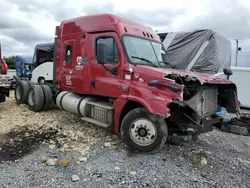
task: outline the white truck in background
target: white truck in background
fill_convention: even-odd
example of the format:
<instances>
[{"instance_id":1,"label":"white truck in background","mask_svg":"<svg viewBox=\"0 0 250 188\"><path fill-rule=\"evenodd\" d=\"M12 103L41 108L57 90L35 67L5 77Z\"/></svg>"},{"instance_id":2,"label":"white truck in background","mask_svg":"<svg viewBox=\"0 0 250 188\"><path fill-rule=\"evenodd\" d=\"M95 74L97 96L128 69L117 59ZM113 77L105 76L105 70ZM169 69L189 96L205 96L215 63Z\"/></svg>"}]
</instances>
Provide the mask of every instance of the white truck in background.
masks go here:
<instances>
[{"instance_id":1,"label":"white truck in background","mask_svg":"<svg viewBox=\"0 0 250 188\"><path fill-rule=\"evenodd\" d=\"M29 80L33 82L34 83L39 83L52 82L53 78L53 68L54 48L54 43L45 43L41 44L37 44L35 47L32 62L27 62L27 58L24 56L17 55L16 58L16 76L14 76L15 81L16 80Z\"/></svg>"},{"instance_id":2,"label":"white truck in background","mask_svg":"<svg viewBox=\"0 0 250 188\"><path fill-rule=\"evenodd\" d=\"M39 83L52 82L53 80L53 69L54 51L54 43L46 43L42 44L37 44L34 51L32 67L32 74L31 81L36 82L34 83Z\"/></svg>"},{"instance_id":3,"label":"white truck in background","mask_svg":"<svg viewBox=\"0 0 250 188\"><path fill-rule=\"evenodd\" d=\"M53 62L46 62L42 64L35 68L32 72L32 74L31 81L36 83L40 83L51 82L53 79Z\"/></svg>"}]
</instances>

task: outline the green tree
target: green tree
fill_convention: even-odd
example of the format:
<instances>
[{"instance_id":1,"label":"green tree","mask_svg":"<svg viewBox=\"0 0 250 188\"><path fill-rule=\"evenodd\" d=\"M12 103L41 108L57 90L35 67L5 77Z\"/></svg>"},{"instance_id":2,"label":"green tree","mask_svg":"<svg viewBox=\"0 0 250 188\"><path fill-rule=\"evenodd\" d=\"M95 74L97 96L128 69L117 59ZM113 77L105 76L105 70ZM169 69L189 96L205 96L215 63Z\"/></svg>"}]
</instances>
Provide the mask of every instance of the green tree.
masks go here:
<instances>
[{"instance_id":1,"label":"green tree","mask_svg":"<svg viewBox=\"0 0 250 188\"><path fill-rule=\"evenodd\" d=\"M16 67L15 60L15 56L12 56L8 57L3 57L3 58L6 62L8 66L9 69L15 69Z\"/></svg>"}]
</instances>

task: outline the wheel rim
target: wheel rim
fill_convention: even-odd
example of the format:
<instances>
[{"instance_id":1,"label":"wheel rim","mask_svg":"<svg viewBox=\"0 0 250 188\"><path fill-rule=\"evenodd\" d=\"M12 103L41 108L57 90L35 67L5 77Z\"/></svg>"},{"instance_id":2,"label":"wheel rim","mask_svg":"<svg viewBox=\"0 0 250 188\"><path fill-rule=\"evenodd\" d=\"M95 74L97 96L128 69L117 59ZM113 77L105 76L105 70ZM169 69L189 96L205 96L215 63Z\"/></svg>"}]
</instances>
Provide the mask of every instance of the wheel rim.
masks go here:
<instances>
[{"instance_id":1,"label":"wheel rim","mask_svg":"<svg viewBox=\"0 0 250 188\"><path fill-rule=\"evenodd\" d=\"M43 80L42 78L39 82L40 84L44 84L45 82L44 78Z\"/></svg>"},{"instance_id":2,"label":"wheel rim","mask_svg":"<svg viewBox=\"0 0 250 188\"><path fill-rule=\"evenodd\" d=\"M16 97L19 101L21 98L21 89L20 85L17 85L16 88Z\"/></svg>"},{"instance_id":3,"label":"wheel rim","mask_svg":"<svg viewBox=\"0 0 250 188\"><path fill-rule=\"evenodd\" d=\"M133 141L137 144L141 146L148 146L154 142L157 136L157 130L155 125L150 120L146 119L138 119L134 121L133 121L130 126L129 131L130 136Z\"/></svg>"}]
</instances>

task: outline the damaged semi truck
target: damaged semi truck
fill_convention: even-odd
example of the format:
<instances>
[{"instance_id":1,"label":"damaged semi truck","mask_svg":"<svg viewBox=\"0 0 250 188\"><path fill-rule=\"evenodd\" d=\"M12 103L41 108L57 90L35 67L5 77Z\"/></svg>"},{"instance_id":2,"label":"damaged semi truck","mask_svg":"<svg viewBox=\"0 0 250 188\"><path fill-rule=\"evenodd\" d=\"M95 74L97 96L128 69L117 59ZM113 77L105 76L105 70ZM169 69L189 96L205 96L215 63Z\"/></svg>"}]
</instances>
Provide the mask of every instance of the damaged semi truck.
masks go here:
<instances>
[{"instance_id":1,"label":"damaged semi truck","mask_svg":"<svg viewBox=\"0 0 250 188\"><path fill-rule=\"evenodd\" d=\"M237 88L231 81L218 78L210 75L173 69L168 63L163 61L160 49L164 48L158 35L151 28L114 15L106 14L98 15L84 16L64 21L56 27L54 51L54 64L53 68L54 74L53 83L41 84L28 81L21 81L17 83L22 89L15 92L17 104L24 103L28 104L30 110L37 111L48 110L53 102L61 109L79 115L85 121L96 125L114 130L116 134L120 135L128 147L134 152L155 152L162 148L169 134L175 133L181 135L191 135L195 137L200 134L213 130L213 124L219 123L220 119L215 113L222 107L227 108L228 112L239 113L239 106L237 102Z\"/></svg>"}]
</instances>

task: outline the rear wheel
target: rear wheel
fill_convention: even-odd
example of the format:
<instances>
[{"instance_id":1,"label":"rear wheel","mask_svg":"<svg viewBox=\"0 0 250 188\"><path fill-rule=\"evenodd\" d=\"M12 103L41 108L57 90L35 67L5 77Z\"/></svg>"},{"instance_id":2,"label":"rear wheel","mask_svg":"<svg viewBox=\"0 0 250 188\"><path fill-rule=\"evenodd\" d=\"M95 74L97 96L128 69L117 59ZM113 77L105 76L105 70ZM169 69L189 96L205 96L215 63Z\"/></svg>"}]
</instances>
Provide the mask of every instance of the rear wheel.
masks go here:
<instances>
[{"instance_id":1,"label":"rear wheel","mask_svg":"<svg viewBox=\"0 0 250 188\"><path fill-rule=\"evenodd\" d=\"M26 104L28 96L29 86L28 82L23 80L18 80L16 83L15 91L14 95L15 93L15 99L17 104Z\"/></svg>"},{"instance_id":2,"label":"rear wheel","mask_svg":"<svg viewBox=\"0 0 250 188\"><path fill-rule=\"evenodd\" d=\"M44 103L43 110L48 110L52 105L53 101L53 97L52 92L49 86L47 85L41 85L42 89L43 89L44 99Z\"/></svg>"},{"instance_id":3,"label":"rear wheel","mask_svg":"<svg viewBox=\"0 0 250 188\"><path fill-rule=\"evenodd\" d=\"M41 111L43 107L44 103L44 95L42 87L39 85L32 85L34 86L30 87L28 95L28 100L27 102L30 110L37 112Z\"/></svg>"},{"instance_id":4,"label":"rear wheel","mask_svg":"<svg viewBox=\"0 0 250 188\"><path fill-rule=\"evenodd\" d=\"M162 117L150 113L144 108L136 108L128 113L124 118L121 125L121 134L124 141L127 146L134 152L146 153L147 152L152 153L156 152L161 149L164 145L166 141L168 133L167 125Z\"/></svg>"}]
</instances>

